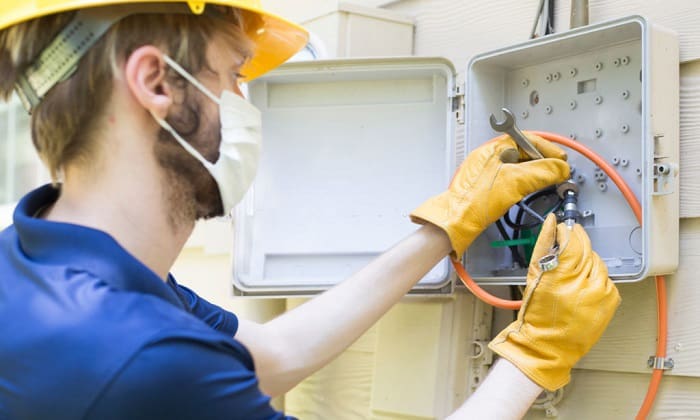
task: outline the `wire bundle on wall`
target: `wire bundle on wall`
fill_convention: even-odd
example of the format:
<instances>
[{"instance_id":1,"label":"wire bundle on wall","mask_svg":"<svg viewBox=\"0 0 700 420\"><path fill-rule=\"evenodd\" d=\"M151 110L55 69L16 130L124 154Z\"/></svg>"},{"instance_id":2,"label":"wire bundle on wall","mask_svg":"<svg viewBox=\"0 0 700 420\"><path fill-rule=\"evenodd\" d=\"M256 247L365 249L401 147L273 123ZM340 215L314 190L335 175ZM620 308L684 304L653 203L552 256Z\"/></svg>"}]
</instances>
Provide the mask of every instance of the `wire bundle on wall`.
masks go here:
<instances>
[{"instance_id":1,"label":"wire bundle on wall","mask_svg":"<svg viewBox=\"0 0 700 420\"><path fill-rule=\"evenodd\" d=\"M554 0L540 0L537 12L530 35L531 40L532 39L554 33ZM540 26L540 30L538 34L538 26Z\"/></svg>"}]
</instances>

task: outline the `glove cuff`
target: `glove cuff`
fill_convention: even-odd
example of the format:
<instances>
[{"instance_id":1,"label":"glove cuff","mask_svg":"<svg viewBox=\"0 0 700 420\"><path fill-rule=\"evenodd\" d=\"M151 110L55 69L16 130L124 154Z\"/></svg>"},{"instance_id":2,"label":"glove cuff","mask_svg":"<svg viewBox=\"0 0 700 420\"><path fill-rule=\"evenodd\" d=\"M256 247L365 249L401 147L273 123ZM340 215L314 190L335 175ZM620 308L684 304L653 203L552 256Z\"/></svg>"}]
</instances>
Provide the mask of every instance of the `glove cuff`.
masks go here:
<instances>
[{"instance_id":1,"label":"glove cuff","mask_svg":"<svg viewBox=\"0 0 700 420\"><path fill-rule=\"evenodd\" d=\"M462 220L461 211L458 215L453 207L456 198L452 197L449 191L446 191L427 200L417 208L410 214L410 218L413 223L422 224L428 222L442 229L448 236L451 242L453 257L460 257L465 251L478 234L474 235L470 234L469 230L465 228L466 223Z\"/></svg>"},{"instance_id":2,"label":"glove cuff","mask_svg":"<svg viewBox=\"0 0 700 420\"><path fill-rule=\"evenodd\" d=\"M554 391L569 383L571 367L566 365L565 358L554 352L547 352L547 346L540 346L513 328L513 323L489 343L489 348L501 357L509 361L534 382L548 391Z\"/></svg>"}]
</instances>

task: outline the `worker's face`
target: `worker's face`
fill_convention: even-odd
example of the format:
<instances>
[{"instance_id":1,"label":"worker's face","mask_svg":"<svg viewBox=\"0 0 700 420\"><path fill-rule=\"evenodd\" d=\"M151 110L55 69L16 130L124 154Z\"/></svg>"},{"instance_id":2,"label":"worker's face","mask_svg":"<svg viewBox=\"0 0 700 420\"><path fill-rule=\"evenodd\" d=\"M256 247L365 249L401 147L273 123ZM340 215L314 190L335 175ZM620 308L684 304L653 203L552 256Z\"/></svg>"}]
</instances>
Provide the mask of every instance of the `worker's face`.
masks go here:
<instances>
[{"instance_id":1,"label":"worker's face","mask_svg":"<svg viewBox=\"0 0 700 420\"><path fill-rule=\"evenodd\" d=\"M187 222L201 218L220 216L224 214L216 183L204 167L178 144L163 129L160 133L155 148L156 155L161 166L165 171L165 190L170 203L172 221L176 223ZM188 82L182 81L173 94L174 102L168 113L167 119L176 130L209 161L214 162L218 159L221 137L218 105ZM192 75L218 98L224 89L242 96L239 84L240 70L245 60L230 44L224 36L213 37L209 45L207 53L208 64L197 74Z\"/></svg>"}]
</instances>

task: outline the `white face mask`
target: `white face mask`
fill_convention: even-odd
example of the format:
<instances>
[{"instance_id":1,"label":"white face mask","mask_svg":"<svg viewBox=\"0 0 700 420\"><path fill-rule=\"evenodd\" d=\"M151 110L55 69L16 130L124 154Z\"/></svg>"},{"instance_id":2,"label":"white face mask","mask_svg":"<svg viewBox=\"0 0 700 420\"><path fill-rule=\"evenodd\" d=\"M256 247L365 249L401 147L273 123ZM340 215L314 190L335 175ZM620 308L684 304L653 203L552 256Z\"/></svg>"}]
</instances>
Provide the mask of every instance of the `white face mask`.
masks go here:
<instances>
[{"instance_id":1,"label":"white face mask","mask_svg":"<svg viewBox=\"0 0 700 420\"><path fill-rule=\"evenodd\" d=\"M201 163L213 177L219 189L224 213L228 215L241 200L252 183L254 179L259 161L261 138L261 114L259 110L240 96L230 91L224 90L220 99L215 96L191 75L169 57L164 56L165 62L212 100L219 105L219 109L221 128L221 142L219 148L219 159L214 163L208 161L192 146L181 137L168 122L154 115L155 120L177 140L179 144Z\"/></svg>"}]
</instances>

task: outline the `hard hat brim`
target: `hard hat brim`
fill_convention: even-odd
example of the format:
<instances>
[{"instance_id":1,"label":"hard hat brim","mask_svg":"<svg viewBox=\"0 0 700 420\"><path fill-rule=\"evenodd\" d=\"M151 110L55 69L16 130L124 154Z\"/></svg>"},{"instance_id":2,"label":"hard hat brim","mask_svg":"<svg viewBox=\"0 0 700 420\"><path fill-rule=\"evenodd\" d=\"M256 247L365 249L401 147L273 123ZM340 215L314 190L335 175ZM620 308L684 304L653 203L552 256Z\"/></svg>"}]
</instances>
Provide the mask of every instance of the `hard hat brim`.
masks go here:
<instances>
[{"instance_id":1,"label":"hard hat brim","mask_svg":"<svg viewBox=\"0 0 700 420\"><path fill-rule=\"evenodd\" d=\"M248 20L254 20L254 24L249 28L248 34L253 42L255 50L253 55L241 70L247 81L252 80L282 64L305 46L308 41L308 32L302 27L281 17L263 10L258 1L252 0L228 0L196 1L170 0L56 0L52 1L44 1L39 5L33 1L20 3L12 2L4 2L0 6L0 30L22 22L56 13L88 8L115 5L157 3L187 3L195 14L202 13L205 5L215 5L232 7L244 10Z\"/></svg>"}]
</instances>

